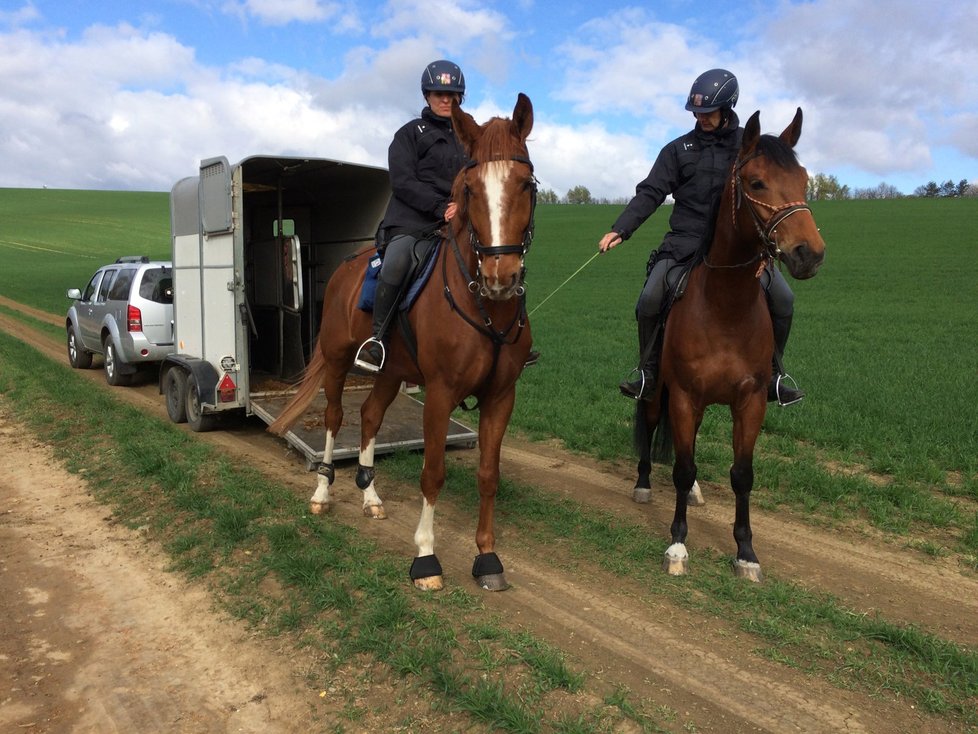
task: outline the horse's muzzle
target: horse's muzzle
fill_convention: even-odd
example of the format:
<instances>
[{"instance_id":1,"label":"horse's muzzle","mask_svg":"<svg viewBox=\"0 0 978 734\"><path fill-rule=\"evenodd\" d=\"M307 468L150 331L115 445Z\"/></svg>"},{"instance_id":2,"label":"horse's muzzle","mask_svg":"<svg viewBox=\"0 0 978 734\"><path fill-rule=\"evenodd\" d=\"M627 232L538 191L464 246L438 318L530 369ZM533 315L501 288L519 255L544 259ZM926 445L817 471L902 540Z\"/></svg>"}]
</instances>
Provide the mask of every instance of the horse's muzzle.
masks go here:
<instances>
[{"instance_id":1,"label":"horse's muzzle","mask_svg":"<svg viewBox=\"0 0 978 734\"><path fill-rule=\"evenodd\" d=\"M814 277L824 261L825 253L824 244L818 247L813 247L807 242L803 242L788 250L783 250L779 258L784 262L793 278L800 280L808 279Z\"/></svg>"}]
</instances>

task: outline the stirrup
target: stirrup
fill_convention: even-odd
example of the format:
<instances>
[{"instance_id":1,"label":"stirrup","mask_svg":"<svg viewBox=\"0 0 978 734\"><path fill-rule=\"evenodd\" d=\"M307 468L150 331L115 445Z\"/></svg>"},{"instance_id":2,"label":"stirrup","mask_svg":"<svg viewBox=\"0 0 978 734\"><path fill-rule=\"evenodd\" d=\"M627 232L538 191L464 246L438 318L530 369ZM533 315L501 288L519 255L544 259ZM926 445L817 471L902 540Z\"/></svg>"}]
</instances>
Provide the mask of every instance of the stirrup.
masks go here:
<instances>
[{"instance_id":1,"label":"stirrup","mask_svg":"<svg viewBox=\"0 0 978 734\"><path fill-rule=\"evenodd\" d=\"M653 397L655 388L655 379L651 379L647 377L645 368L636 367L629 373L628 378L637 372L639 376L635 379L630 381L627 377L619 385L619 390L623 396L636 400L647 400ZM650 393L645 394L648 388Z\"/></svg>"},{"instance_id":2,"label":"stirrup","mask_svg":"<svg viewBox=\"0 0 978 734\"><path fill-rule=\"evenodd\" d=\"M371 336L360 345L354 361L354 365L359 368L370 373L379 373L383 368L386 358L386 349L382 341L373 336ZM377 344L380 349L380 358L379 365L369 360L370 356L370 348L373 344Z\"/></svg>"},{"instance_id":3,"label":"stirrup","mask_svg":"<svg viewBox=\"0 0 978 734\"><path fill-rule=\"evenodd\" d=\"M805 393L799 389L796 380L786 373L777 375L773 380L769 388L768 398L769 402L775 402L781 407L786 407L800 402L804 398ZM791 382L790 386L786 383L782 389L782 382L786 379Z\"/></svg>"}]
</instances>

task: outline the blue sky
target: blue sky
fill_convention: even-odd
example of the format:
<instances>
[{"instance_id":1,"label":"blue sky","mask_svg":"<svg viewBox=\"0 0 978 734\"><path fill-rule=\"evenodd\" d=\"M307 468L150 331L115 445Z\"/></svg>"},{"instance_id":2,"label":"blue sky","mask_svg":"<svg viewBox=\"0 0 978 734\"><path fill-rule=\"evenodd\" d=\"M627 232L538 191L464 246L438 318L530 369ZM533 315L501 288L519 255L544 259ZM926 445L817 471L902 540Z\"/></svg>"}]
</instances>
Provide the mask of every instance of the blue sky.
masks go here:
<instances>
[{"instance_id":1,"label":"blue sky","mask_svg":"<svg viewBox=\"0 0 978 734\"><path fill-rule=\"evenodd\" d=\"M199 160L225 154L232 162L254 154L310 155L384 166L392 132L421 110L420 73L427 61L448 57L462 66L469 84L465 107L479 121L512 111L518 91L530 95L536 114L530 149L542 186L563 195L575 185L586 185L595 197L629 197L664 143L691 128L693 119L682 107L691 82L701 71L718 66L732 70L742 83L738 112L743 120L759 108L764 131L780 133L800 105L806 118L798 151L809 172L833 175L852 188L874 188L883 181L906 193L930 181L978 179L978 2L957 0L938 3L831 0L784 2L666 0L654 3L522 0L495 3L476 0L181 0L151 2L104 0L0 0L0 187L168 190L177 179L195 173Z\"/></svg>"}]
</instances>

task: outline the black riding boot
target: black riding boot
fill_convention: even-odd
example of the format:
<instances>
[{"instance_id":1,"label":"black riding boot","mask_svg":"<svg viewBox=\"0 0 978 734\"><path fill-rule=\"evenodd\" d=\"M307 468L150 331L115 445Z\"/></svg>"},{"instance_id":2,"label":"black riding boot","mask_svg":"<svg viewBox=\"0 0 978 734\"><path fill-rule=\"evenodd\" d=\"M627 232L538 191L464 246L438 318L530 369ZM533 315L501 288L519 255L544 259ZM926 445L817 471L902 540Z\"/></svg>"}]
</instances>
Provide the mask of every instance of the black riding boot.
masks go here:
<instances>
[{"instance_id":1,"label":"black riding boot","mask_svg":"<svg viewBox=\"0 0 978 734\"><path fill-rule=\"evenodd\" d=\"M773 362L772 380L768 390L768 402L778 402L781 406L787 406L801 401L805 395L803 391L787 383L784 379L787 375L783 368L783 357L785 348L791 328L792 316L782 318L772 318L774 334L774 347L775 351Z\"/></svg>"},{"instance_id":2,"label":"black riding boot","mask_svg":"<svg viewBox=\"0 0 978 734\"><path fill-rule=\"evenodd\" d=\"M624 396L639 400L647 400L652 398L655 392L658 373L662 338L661 340L660 316L650 317L639 316L638 321L639 342L640 350L640 366L632 373L637 373L637 377L631 380L627 379L620 384L619 389Z\"/></svg>"},{"instance_id":3,"label":"black riding boot","mask_svg":"<svg viewBox=\"0 0 978 734\"><path fill-rule=\"evenodd\" d=\"M373 312L373 335L361 345L354 361L355 366L372 373L377 373L381 371L384 365L388 340L386 334L399 300L400 286L389 284L379 279L375 292Z\"/></svg>"}]
</instances>

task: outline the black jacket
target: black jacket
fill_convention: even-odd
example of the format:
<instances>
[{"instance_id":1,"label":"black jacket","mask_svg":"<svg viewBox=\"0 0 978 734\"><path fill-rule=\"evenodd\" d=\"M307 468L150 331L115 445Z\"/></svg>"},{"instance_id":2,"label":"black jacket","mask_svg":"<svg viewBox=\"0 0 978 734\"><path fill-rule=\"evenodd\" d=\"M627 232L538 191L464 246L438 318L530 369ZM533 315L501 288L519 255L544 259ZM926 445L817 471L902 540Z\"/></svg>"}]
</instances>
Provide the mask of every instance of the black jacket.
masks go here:
<instances>
[{"instance_id":1,"label":"black jacket","mask_svg":"<svg viewBox=\"0 0 978 734\"><path fill-rule=\"evenodd\" d=\"M452 130L450 119L439 117L427 106L419 118L408 123L397 131L389 147L389 172L392 194L381 228L387 235L384 242L395 234L417 234L433 230L442 222L446 208L450 200L452 184L456 175L466 161L464 149Z\"/></svg>"},{"instance_id":2,"label":"black jacket","mask_svg":"<svg viewBox=\"0 0 978 734\"><path fill-rule=\"evenodd\" d=\"M735 113L731 112L730 120L726 126L712 133L703 132L698 125L690 132L674 140L662 148L647 178L637 185L635 195L611 228L627 240L643 222L655 212L670 193L675 201L669 221L670 229L665 235L659 251L681 261L691 257L696 251L707 227L714 201L719 196L740 146L743 130Z\"/></svg>"}]
</instances>

